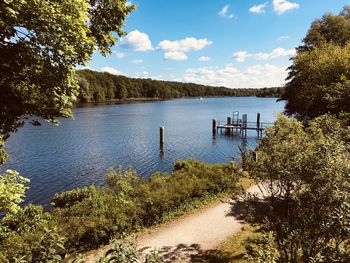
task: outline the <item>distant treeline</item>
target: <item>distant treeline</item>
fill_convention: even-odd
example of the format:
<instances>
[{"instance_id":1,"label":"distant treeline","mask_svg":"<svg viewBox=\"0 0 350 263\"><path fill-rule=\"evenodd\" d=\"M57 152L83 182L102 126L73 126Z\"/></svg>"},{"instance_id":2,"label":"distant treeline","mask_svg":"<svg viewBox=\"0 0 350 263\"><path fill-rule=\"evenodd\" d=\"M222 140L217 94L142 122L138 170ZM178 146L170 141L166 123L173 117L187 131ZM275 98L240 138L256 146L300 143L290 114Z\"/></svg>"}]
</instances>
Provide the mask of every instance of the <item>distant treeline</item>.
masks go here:
<instances>
[{"instance_id":1,"label":"distant treeline","mask_svg":"<svg viewBox=\"0 0 350 263\"><path fill-rule=\"evenodd\" d=\"M284 87L269 87L271 88L266 88L258 89L256 95L258 97L275 97L280 98L284 91Z\"/></svg>"},{"instance_id":2,"label":"distant treeline","mask_svg":"<svg viewBox=\"0 0 350 263\"><path fill-rule=\"evenodd\" d=\"M148 79L132 78L119 75L115 75L105 72L98 72L90 70L79 70L77 72L80 89L80 93L78 97L78 102L101 102L113 100L119 100L143 98L168 99L172 98L195 97L226 96L248 96L271 97L280 97L281 93L281 88L248 89L244 88L240 89L231 89L223 87L215 87L191 83L185 83L170 81L165 81Z\"/></svg>"}]
</instances>

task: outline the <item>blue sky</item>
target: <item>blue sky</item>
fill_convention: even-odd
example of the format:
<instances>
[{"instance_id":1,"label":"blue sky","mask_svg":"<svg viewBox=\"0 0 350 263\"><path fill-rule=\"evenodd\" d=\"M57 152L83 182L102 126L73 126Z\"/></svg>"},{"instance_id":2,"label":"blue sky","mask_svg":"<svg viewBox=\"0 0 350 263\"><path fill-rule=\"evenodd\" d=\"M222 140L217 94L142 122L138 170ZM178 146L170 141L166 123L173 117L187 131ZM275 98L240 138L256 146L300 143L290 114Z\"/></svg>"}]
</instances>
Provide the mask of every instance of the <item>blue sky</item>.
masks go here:
<instances>
[{"instance_id":1,"label":"blue sky","mask_svg":"<svg viewBox=\"0 0 350 263\"><path fill-rule=\"evenodd\" d=\"M87 67L99 71L104 71L127 76L200 83L217 86L224 86L232 88L256 88L282 85L287 74L286 69L290 64L290 58L306 33L313 20L321 17L325 12L339 13L345 5L350 4L350 0L273 0L267 1L259 0L131 0L138 8L128 17L125 26L125 31L129 33L112 49L114 54L104 57L95 52Z\"/></svg>"}]
</instances>

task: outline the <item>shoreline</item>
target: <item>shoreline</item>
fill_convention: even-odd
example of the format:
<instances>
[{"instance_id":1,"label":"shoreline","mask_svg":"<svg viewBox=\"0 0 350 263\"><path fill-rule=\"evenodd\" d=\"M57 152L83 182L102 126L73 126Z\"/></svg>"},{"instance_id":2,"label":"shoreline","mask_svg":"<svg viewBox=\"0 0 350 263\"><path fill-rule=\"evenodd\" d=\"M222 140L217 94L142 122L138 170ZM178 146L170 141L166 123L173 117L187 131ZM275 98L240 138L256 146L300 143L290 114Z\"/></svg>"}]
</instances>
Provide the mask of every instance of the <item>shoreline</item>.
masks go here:
<instances>
[{"instance_id":1,"label":"shoreline","mask_svg":"<svg viewBox=\"0 0 350 263\"><path fill-rule=\"evenodd\" d=\"M169 98L135 98L121 99L123 100L118 99L114 99L98 102L94 101L88 102L78 102L74 104L74 108L78 108L88 106L108 105L127 104L149 102L168 101L180 99L189 99L210 98L239 98L246 97L267 98L274 98L279 99L278 97L268 96L262 97L254 95L250 96L207 96L189 97Z\"/></svg>"}]
</instances>

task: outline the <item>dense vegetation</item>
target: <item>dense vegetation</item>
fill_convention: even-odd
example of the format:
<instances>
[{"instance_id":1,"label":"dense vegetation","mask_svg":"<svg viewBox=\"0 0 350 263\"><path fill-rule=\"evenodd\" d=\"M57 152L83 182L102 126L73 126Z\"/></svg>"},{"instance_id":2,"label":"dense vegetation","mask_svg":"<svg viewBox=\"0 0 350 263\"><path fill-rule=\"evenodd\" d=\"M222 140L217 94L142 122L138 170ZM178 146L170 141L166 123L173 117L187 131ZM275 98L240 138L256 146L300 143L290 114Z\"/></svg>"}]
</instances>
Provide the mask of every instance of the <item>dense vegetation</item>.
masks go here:
<instances>
[{"instance_id":1,"label":"dense vegetation","mask_svg":"<svg viewBox=\"0 0 350 263\"><path fill-rule=\"evenodd\" d=\"M258 97L270 97L281 98L281 97L284 92L284 87L274 87L268 88L264 87L266 88L258 89L256 94L254 94Z\"/></svg>"},{"instance_id":2,"label":"dense vegetation","mask_svg":"<svg viewBox=\"0 0 350 263\"><path fill-rule=\"evenodd\" d=\"M265 234L255 245L253 250L247 251L256 262L288 262L292 263L327 262L350 263L350 116L350 77L349 73L350 39L350 10L347 6L339 15L326 14L323 18L314 22L304 40L304 45L298 48L298 52L290 68L289 79L282 97L287 100L286 111L289 115L294 115L303 120L309 120L303 122L280 115L272 127L266 130L266 135L255 150L243 155L243 167L263 190L264 199L249 198L241 204L248 209L244 212L240 211L240 215L249 223L257 223Z\"/></svg>"},{"instance_id":3,"label":"dense vegetation","mask_svg":"<svg viewBox=\"0 0 350 263\"><path fill-rule=\"evenodd\" d=\"M259 223L266 231L273 231L276 246L280 252L279 262L350 262L350 177L349 144L344 140L344 136L349 136L349 129L345 127L334 117L326 115L313 120L309 126L305 128L301 122L280 115L274 125L266 130L266 135L255 150L253 155L246 155L243 162L244 167L264 191L266 197L265 201L250 200L252 211L246 215L249 223Z\"/></svg>"},{"instance_id":4,"label":"dense vegetation","mask_svg":"<svg viewBox=\"0 0 350 263\"><path fill-rule=\"evenodd\" d=\"M281 88L249 89L231 89L223 87L215 87L191 83L186 83L167 81L154 80L150 79L131 78L119 75L115 75L105 72L98 72L90 70L79 70L77 74L79 81L80 90L78 98L78 102L101 102L113 100L123 100L128 99L147 98L166 99L173 98L194 97L217 96L249 96L272 97L280 97L281 93Z\"/></svg>"},{"instance_id":5,"label":"dense vegetation","mask_svg":"<svg viewBox=\"0 0 350 263\"><path fill-rule=\"evenodd\" d=\"M0 1L0 148L0 165L4 163L8 157L4 148L4 141L23 124L23 115L35 115L54 122L56 117L71 117L71 108L76 99L79 87L76 80L75 71L76 65L83 65L89 60L95 49L104 54L112 53L110 48L117 42L116 36L124 36L123 25L128 14L134 9L134 5L128 5L126 0L65 0L55 1L39 0L35 1L29 0L9 1ZM21 201L26 188L24 184L27 180L14 171L1 172L0 177L0 212L14 212L20 210L17 204Z\"/></svg>"},{"instance_id":6,"label":"dense vegetation","mask_svg":"<svg viewBox=\"0 0 350 263\"><path fill-rule=\"evenodd\" d=\"M193 160L175 162L173 173L156 173L147 180L140 177L132 170L123 171L119 170L109 172L106 180L107 186L100 188L92 186L73 190L56 195L52 201L53 210L48 213L44 213L42 207L29 205L15 213L8 212L0 223L0 260L15 262L15 260L24 259L28 262L46 262L47 258L53 262L57 262L69 254L106 244L113 238L121 238L137 230L163 222L176 211L182 211L187 209L195 202L202 201L225 191L235 191L241 171L234 164L220 165L209 165Z\"/></svg>"},{"instance_id":7,"label":"dense vegetation","mask_svg":"<svg viewBox=\"0 0 350 263\"><path fill-rule=\"evenodd\" d=\"M290 115L296 115L307 120L327 113L341 115L339 114L350 113L350 14L350 7L345 7L343 11L338 15L327 14L313 23L304 40L304 45L300 46L296 55L293 59L293 64L290 68L288 79L289 81L285 87L285 91L282 98L287 101L286 108L286 112Z\"/></svg>"}]
</instances>

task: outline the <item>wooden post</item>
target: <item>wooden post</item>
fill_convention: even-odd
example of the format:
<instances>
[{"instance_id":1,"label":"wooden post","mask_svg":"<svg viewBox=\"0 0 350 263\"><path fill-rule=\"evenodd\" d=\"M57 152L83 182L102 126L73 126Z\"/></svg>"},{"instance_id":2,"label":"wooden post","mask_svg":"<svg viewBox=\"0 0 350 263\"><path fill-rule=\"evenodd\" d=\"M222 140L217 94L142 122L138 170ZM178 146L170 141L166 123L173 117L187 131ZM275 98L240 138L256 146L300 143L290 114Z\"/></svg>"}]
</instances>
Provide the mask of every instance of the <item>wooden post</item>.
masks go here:
<instances>
[{"instance_id":1,"label":"wooden post","mask_svg":"<svg viewBox=\"0 0 350 263\"><path fill-rule=\"evenodd\" d=\"M216 134L216 128L217 130L216 125L216 120L214 119L212 119L212 133L214 137Z\"/></svg>"},{"instance_id":2,"label":"wooden post","mask_svg":"<svg viewBox=\"0 0 350 263\"><path fill-rule=\"evenodd\" d=\"M242 115L242 137L245 138L247 137L247 114L243 114L245 115Z\"/></svg>"},{"instance_id":3,"label":"wooden post","mask_svg":"<svg viewBox=\"0 0 350 263\"><path fill-rule=\"evenodd\" d=\"M227 117L227 126L231 125L231 117ZM227 127L225 133L226 131L226 135L229 135L230 133L230 129L231 128Z\"/></svg>"},{"instance_id":4,"label":"wooden post","mask_svg":"<svg viewBox=\"0 0 350 263\"><path fill-rule=\"evenodd\" d=\"M160 145L162 146L164 143L164 126L161 126L160 129Z\"/></svg>"},{"instance_id":5,"label":"wooden post","mask_svg":"<svg viewBox=\"0 0 350 263\"><path fill-rule=\"evenodd\" d=\"M257 126L257 132L259 138L260 128L260 113L257 113L257 124L256 122Z\"/></svg>"}]
</instances>

